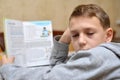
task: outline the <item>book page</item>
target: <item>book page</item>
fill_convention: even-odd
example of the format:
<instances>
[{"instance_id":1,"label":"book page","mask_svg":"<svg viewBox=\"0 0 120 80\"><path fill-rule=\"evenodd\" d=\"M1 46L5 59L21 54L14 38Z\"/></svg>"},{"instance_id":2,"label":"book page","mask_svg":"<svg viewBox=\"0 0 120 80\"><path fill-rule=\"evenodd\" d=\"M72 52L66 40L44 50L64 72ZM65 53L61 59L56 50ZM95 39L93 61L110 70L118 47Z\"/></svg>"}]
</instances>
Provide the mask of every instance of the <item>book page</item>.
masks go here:
<instances>
[{"instance_id":1,"label":"book page","mask_svg":"<svg viewBox=\"0 0 120 80\"><path fill-rule=\"evenodd\" d=\"M23 54L23 52L20 52L23 50L24 46L24 36L22 22L17 20L12 20L6 19L5 22L4 26L5 24L5 34L4 32L5 36L5 42L6 52L8 56L15 56L15 64L18 63L20 64L18 65L23 65L24 61Z\"/></svg>"},{"instance_id":2,"label":"book page","mask_svg":"<svg viewBox=\"0 0 120 80\"><path fill-rule=\"evenodd\" d=\"M24 30L24 38L25 46L27 49L26 48L26 53L25 58L28 63L27 64L27 65L40 64L40 63L44 65L48 64L47 63L49 64L49 60L52 46L53 46L53 37L52 30L51 21L34 21L30 22L23 22ZM29 54L32 53L34 54ZM33 58L34 57L36 58Z\"/></svg>"},{"instance_id":3,"label":"book page","mask_svg":"<svg viewBox=\"0 0 120 80\"><path fill-rule=\"evenodd\" d=\"M27 67L32 66L44 65L48 65L49 63L49 59L51 51L51 49L53 45L53 37L52 30L51 21L29 21L23 22L15 20L14 20L9 19L5 20L5 33L6 39L5 39L7 54L10 56L15 56L15 64L19 66L23 66Z\"/></svg>"}]
</instances>

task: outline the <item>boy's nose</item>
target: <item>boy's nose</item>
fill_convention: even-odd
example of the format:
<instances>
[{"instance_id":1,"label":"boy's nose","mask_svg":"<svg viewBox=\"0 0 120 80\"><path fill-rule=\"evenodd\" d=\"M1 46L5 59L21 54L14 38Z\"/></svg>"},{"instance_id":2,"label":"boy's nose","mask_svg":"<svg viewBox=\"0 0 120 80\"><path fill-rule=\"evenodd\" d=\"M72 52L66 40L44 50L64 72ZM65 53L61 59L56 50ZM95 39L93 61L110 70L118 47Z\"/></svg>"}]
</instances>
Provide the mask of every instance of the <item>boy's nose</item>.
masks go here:
<instances>
[{"instance_id":1,"label":"boy's nose","mask_svg":"<svg viewBox=\"0 0 120 80\"><path fill-rule=\"evenodd\" d=\"M85 46L86 44L86 40L84 35L82 33L79 37L79 38L78 42L81 47Z\"/></svg>"}]
</instances>

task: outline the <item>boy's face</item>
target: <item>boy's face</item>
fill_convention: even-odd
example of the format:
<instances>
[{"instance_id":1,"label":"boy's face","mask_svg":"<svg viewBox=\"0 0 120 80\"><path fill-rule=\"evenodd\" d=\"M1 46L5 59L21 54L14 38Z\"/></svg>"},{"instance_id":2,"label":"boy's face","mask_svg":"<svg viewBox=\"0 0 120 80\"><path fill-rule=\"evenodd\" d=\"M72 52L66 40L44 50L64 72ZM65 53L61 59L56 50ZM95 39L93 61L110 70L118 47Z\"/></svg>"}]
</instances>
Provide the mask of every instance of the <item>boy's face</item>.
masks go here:
<instances>
[{"instance_id":1,"label":"boy's face","mask_svg":"<svg viewBox=\"0 0 120 80\"><path fill-rule=\"evenodd\" d=\"M72 44L75 50L76 51L89 49L94 47L102 43L106 42L110 42L112 39L112 34L113 36L112 31L112 29L111 28L105 29L103 29L102 25L100 23L99 19L95 17L90 17L92 18L86 17L73 17L72 19L71 17L70 24L70 28L71 38Z\"/></svg>"}]
</instances>

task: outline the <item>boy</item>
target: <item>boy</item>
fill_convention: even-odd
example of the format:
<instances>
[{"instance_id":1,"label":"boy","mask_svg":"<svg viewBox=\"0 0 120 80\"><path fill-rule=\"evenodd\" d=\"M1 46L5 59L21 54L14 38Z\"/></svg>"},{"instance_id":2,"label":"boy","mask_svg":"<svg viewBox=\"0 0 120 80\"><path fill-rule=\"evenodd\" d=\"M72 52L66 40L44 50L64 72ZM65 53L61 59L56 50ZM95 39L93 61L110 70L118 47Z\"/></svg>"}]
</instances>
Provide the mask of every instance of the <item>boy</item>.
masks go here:
<instances>
[{"instance_id":1,"label":"boy","mask_svg":"<svg viewBox=\"0 0 120 80\"><path fill-rule=\"evenodd\" d=\"M113 34L113 30L110 27L110 23L108 15L98 6L94 4L89 4L87 5L80 5L76 7L70 17L69 22L69 26L62 36L56 36L54 39L54 46L52 51L51 60L50 58L51 65L49 66L42 66L34 68L24 68L16 66L12 64L9 63L13 62L11 58L7 59L5 55L3 58L3 65L0 70L2 77L6 80L111 80L120 79L120 44L116 43L111 43L112 38ZM70 42L71 42L75 50L75 53L68 57L68 46Z\"/></svg>"}]
</instances>

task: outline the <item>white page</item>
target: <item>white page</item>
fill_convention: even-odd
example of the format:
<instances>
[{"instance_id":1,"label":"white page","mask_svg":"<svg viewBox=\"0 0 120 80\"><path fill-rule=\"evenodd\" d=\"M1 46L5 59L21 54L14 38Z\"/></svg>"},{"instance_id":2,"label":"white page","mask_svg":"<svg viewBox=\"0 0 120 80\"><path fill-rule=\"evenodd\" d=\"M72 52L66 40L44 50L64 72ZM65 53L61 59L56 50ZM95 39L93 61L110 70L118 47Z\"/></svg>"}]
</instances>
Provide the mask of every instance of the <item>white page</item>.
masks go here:
<instances>
[{"instance_id":1,"label":"white page","mask_svg":"<svg viewBox=\"0 0 120 80\"><path fill-rule=\"evenodd\" d=\"M34 21L30 22L23 22L24 28L24 40L26 48L27 48L26 51L25 59L26 59L28 67L29 66L33 66L31 65L35 66L36 64L40 65L39 64L45 65L49 64L49 59L51 51L51 49L53 45L53 39L52 30L51 21ZM43 28L46 27L46 31L49 31L47 32L43 35L43 31L44 33ZM32 53L34 54L29 54Z\"/></svg>"},{"instance_id":2,"label":"white page","mask_svg":"<svg viewBox=\"0 0 120 80\"><path fill-rule=\"evenodd\" d=\"M6 39L5 39L7 54L10 56L15 56L15 64L19 66L23 66L27 67L32 66L44 65L48 65L49 64L49 60L51 49L53 45L53 39L52 30L51 21L37 21L23 22L15 20L7 19L5 21L5 33ZM45 29L44 31L44 27L46 27Z\"/></svg>"},{"instance_id":3,"label":"white page","mask_svg":"<svg viewBox=\"0 0 120 80\"><path fill-rule=\"evenodd\" d=\"M5 37L6 51L8 56L15 56L15 64L20 63L17 65L22 65L23 67L23 65L24 61L23 63L24 59L23 55L21 51L23 50L24 44L24 37L22 22L20 21L15 20L11 20L7 19L6 21L5 19Z\"/></svg>"}]
</instances>

